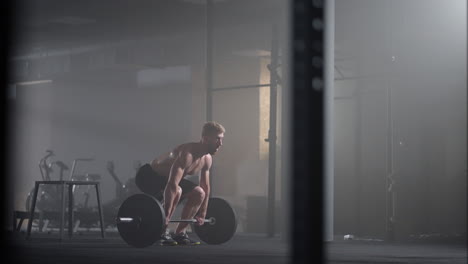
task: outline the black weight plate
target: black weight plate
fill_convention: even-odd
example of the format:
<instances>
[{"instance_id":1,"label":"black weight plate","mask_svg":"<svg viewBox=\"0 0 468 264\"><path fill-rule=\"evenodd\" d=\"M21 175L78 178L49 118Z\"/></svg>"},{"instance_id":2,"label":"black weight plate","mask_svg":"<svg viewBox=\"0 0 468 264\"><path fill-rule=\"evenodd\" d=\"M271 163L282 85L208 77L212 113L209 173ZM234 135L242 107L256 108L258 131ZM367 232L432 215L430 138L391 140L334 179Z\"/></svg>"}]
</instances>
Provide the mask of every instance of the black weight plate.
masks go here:
<instances>
[{"instance_id":1,"label":"black weight plate","mask_svg":"<svg viewBox=\"0 0 468 264\"><path fill-rule=\"evenodd\" d=\"M206 223L200 226L196 224L193 225L194 230L200 239L208 244L221 244L226 242L231 239L236 231L237 227L237 218L235 212L228 202L221 198L210 198L207 211L206 219L212 217L216 219L215 224Z\"/></svg>"},{"instance_id":2,"label":"black weight plate","mask_svg":"<svg viewBox=\"0 0 468 264\"><path fill-rule=\"evenodd\" d=\"M128 217L139 220L128 223L117 222L117 228L121 237L125 242L134 247L141 248L149 246L155 243L160 237L165 217L164 211L160 203L154 197L144 194L135 194L126 199L122 204L119 209L117 217Z\"/></svg>"}]
</instances>

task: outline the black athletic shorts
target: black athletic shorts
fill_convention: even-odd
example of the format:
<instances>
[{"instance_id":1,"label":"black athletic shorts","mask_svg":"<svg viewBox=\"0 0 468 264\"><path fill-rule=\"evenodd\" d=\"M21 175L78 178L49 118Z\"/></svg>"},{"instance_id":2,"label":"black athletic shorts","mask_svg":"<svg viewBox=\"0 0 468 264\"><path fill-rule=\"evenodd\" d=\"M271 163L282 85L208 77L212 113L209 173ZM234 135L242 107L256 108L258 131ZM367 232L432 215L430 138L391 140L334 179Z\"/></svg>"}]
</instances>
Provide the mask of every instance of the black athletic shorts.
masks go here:
<instances>
[{"instance_id":1,"label":"black athletic shorts","mask_svg":"<svg viewBox=\"0 0 468 264\"><path fill-rule=\"evenodd\" d=\"M136 175L135 179L135 183L140 190L145 193L153 196L157 198L162 198L162 195L167 182L167 179L161 176L152 169L151 165L147 163L139 168ZM182 195L184 195L192 191L192 190L198 185L186 179L182 179L179 184L182 190Z\"/></svg>"}]
</instances>

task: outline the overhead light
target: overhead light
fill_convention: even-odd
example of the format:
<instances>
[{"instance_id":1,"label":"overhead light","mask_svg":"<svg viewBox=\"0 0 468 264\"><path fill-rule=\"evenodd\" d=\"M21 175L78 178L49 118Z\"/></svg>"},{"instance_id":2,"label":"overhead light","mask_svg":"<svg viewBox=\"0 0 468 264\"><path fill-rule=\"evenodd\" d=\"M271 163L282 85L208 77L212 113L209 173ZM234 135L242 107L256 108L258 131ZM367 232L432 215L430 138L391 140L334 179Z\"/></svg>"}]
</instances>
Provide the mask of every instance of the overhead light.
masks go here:
<instances>
[{"instance_id":1,"label":"overhead light","mask_svg":"<svg viewBox=\"0 0 468 264\"><path fill-rule=\"evenodd\" d=\"M245 50L233 51L234 56L235 55L247 57L267 57L271 56L271 52L266 50L258 49L253 49L251 50Z\"/></svg>"},{"instance_id":2,"label":"overhead light","mask_svg":"<svg viewBox=\"0 0 468 264\"><path fill-rule=\"evenodd\" d=\"M53 81L51 80L36 80L34 81L28 81L13 83L13 85L34 85L39 84L50 83Z\"/></svg>"},{"instance_id":3,"label":"overhead light","mask_svg":"<svg viewBox=\"0 0 468 264\"><path fill-rule=\"evenodd\" d=\"M8 84L8 98L13 100L16 99L16 91L18 86L27 86L41 84L48 83L52 83L52 80L37 80L33 81L29 81L19 82Z\"/></svg>"}]
</instances>

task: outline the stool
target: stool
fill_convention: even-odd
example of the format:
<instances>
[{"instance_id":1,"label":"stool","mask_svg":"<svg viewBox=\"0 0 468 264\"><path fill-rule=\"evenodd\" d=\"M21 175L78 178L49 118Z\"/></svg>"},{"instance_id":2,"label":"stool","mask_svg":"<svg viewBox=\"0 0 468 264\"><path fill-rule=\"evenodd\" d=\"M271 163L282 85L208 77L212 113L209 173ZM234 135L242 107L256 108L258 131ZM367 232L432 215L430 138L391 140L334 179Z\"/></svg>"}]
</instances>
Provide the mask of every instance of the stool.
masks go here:
<instances>
[{"instance_id":1,"label":"stool","mask_svg":"<svg viewBox=\"0 0 468 264\"><path fill-rule=\"evenodd\" d=\"M30 212L22 211L16 211L16 209L13 213L13 231L15 232L19 232L23 223L24 220L30 218ZM34 216L41 219L42 217L40 213L35 213ZM19 223L17 223L17 220L20 219Z\"/></svg>"},{"instance_id":2,"label":"stool","mask_svg":"<svg viewBox=\"0 0 468 264\"><path fill-rule=\"evenodd\" d=\"M61 186L61 202L60 235L60 240L62 240L63 228L64 221L65 217L65 186L68 186L69 198L69 208L68 206L69 218L68 229L69 237L71 238L73 230L72 228L73 216L73 186L78 185L91 185L95 186L98 205L100 221L101 229L101 235L103 239L105 237L104 228L104 223L101 203L100 196L100 186L99 182L89 181L36 181L35 184L34 193L29 219L27 233L27 238L29 238L31 232L32 224L35 214L35 209L39 187L42 184L52 184Z\"/></svg>"},{"instance_id":3,"label":"stool","mask_svg":"<svg viewBox=\"0 0 468 264\"><path fill-rule=\"evenodd\" d=\"M100 197L100 183L96 181L68 181L67 180L66 185L68 185L69 201L69 215L68 232L70 239L72 236L73 230L72 226L73 222L73 187L76 185L94 185L95 187L98 206L100 221L101 230L101 234L102 238L105 238L103 213Z\"/></svg>"}]
</instances>

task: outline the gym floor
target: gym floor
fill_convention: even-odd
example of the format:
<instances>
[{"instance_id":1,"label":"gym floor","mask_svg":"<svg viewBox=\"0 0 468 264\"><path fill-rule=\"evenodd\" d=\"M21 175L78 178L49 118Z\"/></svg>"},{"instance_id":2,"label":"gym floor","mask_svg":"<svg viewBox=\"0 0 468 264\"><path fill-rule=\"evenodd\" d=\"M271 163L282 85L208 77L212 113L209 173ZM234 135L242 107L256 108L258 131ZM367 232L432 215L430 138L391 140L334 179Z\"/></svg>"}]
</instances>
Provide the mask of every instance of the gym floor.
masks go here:
<instances>
[{"instance_id":1,"label":"gym floor","mask_svg":"<svg viewBox=\"0 0 468 264\"><path fill-rule=\"evenodd\" d=\"M7 237L10 257L16 263L87 263L124 263L128 264L159 263L208 263L258 264L265 263L291 263L289 255L289 245L277 237L268 239L264 234L250 234L238 233L228 242L222 245L179 246L163 247L156 244L149 247L141 249L130 247L119 237L118 233L107 232L104 239L99 236L99 232L92 232L74 235L70 240L67 236L60 243L57 233L46 234L42 233L32 233L31 238L26 240L24 232L16 233L9 232ZM328 242L325 246L328 263L467 263L467 253L466 244L460 243L392 243L369 241L345 241L337 239L333 242Z\"/></svg>"}]
</instances>

